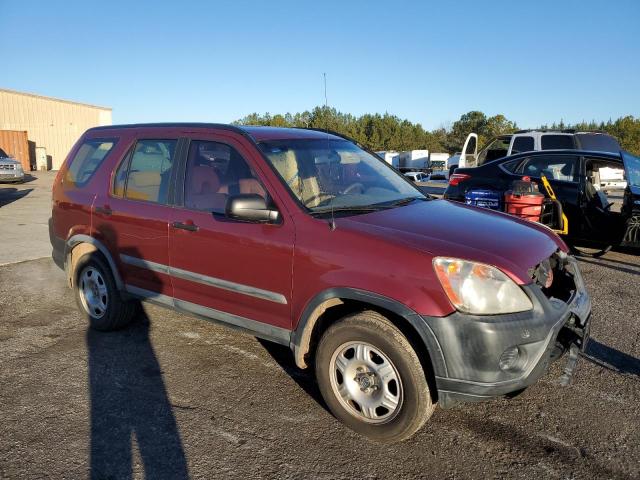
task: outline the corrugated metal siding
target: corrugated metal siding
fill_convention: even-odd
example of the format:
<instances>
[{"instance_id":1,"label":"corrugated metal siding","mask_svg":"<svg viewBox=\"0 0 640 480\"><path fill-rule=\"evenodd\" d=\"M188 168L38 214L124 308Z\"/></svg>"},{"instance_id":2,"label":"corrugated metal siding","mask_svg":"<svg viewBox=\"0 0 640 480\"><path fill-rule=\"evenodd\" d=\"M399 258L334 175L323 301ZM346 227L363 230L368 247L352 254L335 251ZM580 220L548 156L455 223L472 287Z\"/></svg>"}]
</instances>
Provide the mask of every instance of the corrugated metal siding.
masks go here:
<instances>
[{"instance_id":1,"label":"corrugated metal siding","mask_svg":"<svg viewBox=\"0 0 640 480\"><path fill-rule=\"evenodd\" d=\"M26 131L18 131L0 130L0 148L12 157L20 161L25 171L30 171L30 161L28 141Z\"/></svg>"},{"instance_id":2,"label":"corrugated metal siding","mask_svg":"<svg viewBox=\"0 0 640 480\"><path fill-rule=\"evenodd\" d=\"M51 157L51 165L52 169L58 169L64 160L70 149L84 131L92 127L112 124L111 109L45 97L8 90L0 89L0 130L27 130L29 141L35 142L35 146L46 148L47 155Z\"/></svg>"}]
</instances>

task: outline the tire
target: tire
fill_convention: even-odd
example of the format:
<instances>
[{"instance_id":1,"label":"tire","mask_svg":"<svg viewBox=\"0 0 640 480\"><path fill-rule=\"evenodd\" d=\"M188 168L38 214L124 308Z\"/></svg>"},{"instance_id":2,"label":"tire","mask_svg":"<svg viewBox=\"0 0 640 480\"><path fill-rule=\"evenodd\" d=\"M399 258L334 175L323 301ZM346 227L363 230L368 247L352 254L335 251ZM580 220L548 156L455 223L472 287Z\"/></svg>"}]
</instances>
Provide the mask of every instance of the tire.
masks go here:
<instances>
[{"instance_id":1,"label":"tire","mask_svg":"<svg viewBox=\"0 0 640 480\"><path fill-rule=\"evenodd\" d=\"M110 269L101 256L95 253L82 256L78 261L75 272L74 287L76 301L81 312L86 315L89 322L90 328L101 331L111 331L120 329L128 325L137 314L140 303L136 300L124 301L121 297Z\"/></svg>"},{"instance_id":2,"label":"tire","mask_svg":"<svg viewBox=\"0 0 640 480\"><path fill-rule=\"evenodd\" d=\"M411 437L430 417L435 409L424 370L418 357L406 338L387 318L373 311L366 311L345 317L328 328L321 338L316 351L315 362L316 378L323 397L333 415L359 434L381 443L395 443Z\"/></svg>"}]
</instances>

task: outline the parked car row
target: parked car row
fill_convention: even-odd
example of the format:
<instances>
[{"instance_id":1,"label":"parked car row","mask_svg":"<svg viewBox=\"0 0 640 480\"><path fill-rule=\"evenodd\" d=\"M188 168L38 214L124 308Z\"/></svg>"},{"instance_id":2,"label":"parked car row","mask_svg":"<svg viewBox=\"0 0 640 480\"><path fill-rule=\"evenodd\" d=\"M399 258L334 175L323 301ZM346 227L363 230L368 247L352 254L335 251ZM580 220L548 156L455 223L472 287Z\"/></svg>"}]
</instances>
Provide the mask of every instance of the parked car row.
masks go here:
<instances>
[{"instance_id":1,"label":"parked car row","mask_svg":"<svg viewBox=\"0 0 640 480\"><path fill-rule=\"evenodd\" d=\"M73 148L54 182L50 234L55 262L65 270L79 306L93 329L110 330L125 327L134 317L140 299L223 324L290 347L299 368L313 367L322 395L334 415L359 433L380 441L396 442L409 437L428 420L437 404L446 409L462 402L516 394L541 378L550 363L569 351L568 378L588 337L591 305L577 264L563 241L544 226L456 203L430 199L384 161L341 136L311 130L200 124L164 124L99 127L88 130Z\"/></svg>"},{"instance_id":2,"label":"parked car row","mask_svg":"<svg viewBox=\"0 0 640 480\"><path fill-rule=\"evenodd\" d=\"M478 134L470 133L464 143L462 151L448 158L445 167L438 176L448 179L456 168L468 168L482 165L491 161L520 153L531 151L566 149L605 152L617 152L621 149L619 144L615 138L605 133L597 132L583 132L572 130L521 130L511 134L500 135L491 140L478 152Z\"/></svg>"}]
</instances>

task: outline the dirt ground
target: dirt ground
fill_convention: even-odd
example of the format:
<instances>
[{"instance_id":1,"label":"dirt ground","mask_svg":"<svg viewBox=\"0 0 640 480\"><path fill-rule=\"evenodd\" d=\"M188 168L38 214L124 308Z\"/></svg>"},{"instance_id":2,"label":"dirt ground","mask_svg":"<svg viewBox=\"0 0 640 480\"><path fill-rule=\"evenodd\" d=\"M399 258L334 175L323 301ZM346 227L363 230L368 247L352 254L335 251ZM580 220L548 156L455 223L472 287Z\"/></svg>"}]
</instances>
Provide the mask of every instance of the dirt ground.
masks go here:
<instances>
[{"instance_id":1,"label":"dirt ground","mask_svg":"<svg viewBox=\"0 0 640 480\"><path fill-rule=\"evenodd\" d=\"M430 422L413 439L392 447L373 444L345 428L325 410L311 374L297 370L287 349L196 319L151 306L131 328L112 333L90 332L76 309L71 291L65 287L62 272L47 258L0 267L0 478L17 478L201 478L640 478L640 343L638 289L640 277L640 258L612 252L602 259L580 261L595 305L590 350L592 361L582 359L573 385L563 388L556 383L563 365L555 364L549 374L519 397L466 405L450 410L437 409Z\"/></svg>"}]
</instances>

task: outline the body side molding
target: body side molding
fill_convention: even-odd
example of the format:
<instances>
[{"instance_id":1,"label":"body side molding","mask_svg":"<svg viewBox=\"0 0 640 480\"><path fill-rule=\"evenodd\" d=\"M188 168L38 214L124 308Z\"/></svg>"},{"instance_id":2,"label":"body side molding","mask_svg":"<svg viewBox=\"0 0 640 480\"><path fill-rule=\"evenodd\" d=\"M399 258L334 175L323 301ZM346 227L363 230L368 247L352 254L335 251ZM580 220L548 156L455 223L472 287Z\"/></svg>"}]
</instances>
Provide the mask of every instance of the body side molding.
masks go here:
<instances>
[{"instance_id":1,"label":"body side molding","mask_svg":"<svg viewBox=\"0 0 640 480\"><path fill-rule=\"evenodd\" d=\"M127 255L121 254L120 258L123 262L136 267L143 268L156 272L167 274L174 277L211 286L236 293L242 294L281 304L288 304L285 296L279 293L270 291L209 276L195 272L185 270Z\"/></svg>"}]
</instances>

